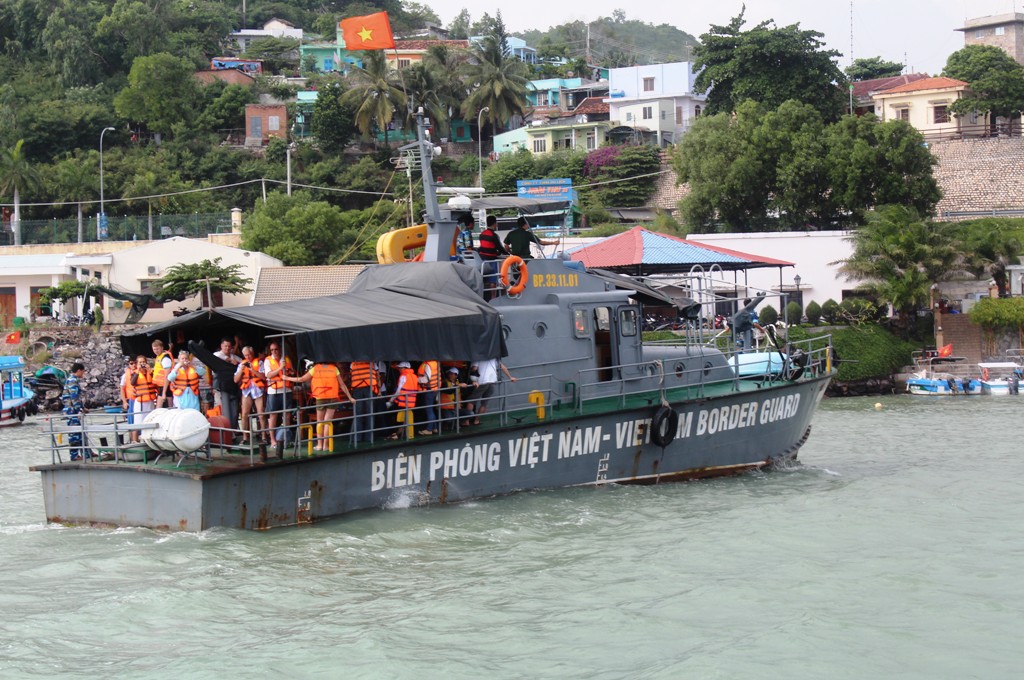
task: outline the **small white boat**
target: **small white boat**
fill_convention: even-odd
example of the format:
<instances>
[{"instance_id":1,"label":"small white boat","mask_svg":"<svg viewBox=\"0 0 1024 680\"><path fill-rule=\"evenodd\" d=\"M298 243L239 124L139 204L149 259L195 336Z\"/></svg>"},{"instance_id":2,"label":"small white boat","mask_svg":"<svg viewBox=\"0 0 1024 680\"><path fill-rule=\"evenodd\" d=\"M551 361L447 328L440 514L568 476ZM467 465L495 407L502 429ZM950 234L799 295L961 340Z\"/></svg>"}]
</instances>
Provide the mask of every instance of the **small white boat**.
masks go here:
<instances>
[{"instance_id":1,"label":"small white boat","mask_svg":"<svg viewBox=\"0 0 1024 680\"><path fill-rule=\"evenodd\" d=\"M965 357L955 357L951 356L941 357L933 350L915 351L912 358L917 371L907 381L907 390L909 394L919 396L953 396L976 395L982 393L981 380L958 374L947 369L964 361Z\"/></svg>"},{"instance_id":2,"label":"small white boat","mask_svg":"<svg viewBox=\"0 0 1024 680\"><path fill-rule=\"evenodd\" d=\"M1002 362L982 362L978 364L981 371L981 384L982 394L998 396L1018 395L1020 383L1024 371L1019 363L1008 361Z\"/></svg>"},{"instance_id":3,"label":"small white boat","mask_svg":"<svg viewBox=\"0 0 1024 680\"><path fill-rule=\"evenodd\" d=\"M34 391L27 386L24 375L25 363L21 356L0 356L0 426L14 425L19 424L25 420L26 415L33 415L36 411L34 400L36 395Z\"/></svg>"}]
</instances>

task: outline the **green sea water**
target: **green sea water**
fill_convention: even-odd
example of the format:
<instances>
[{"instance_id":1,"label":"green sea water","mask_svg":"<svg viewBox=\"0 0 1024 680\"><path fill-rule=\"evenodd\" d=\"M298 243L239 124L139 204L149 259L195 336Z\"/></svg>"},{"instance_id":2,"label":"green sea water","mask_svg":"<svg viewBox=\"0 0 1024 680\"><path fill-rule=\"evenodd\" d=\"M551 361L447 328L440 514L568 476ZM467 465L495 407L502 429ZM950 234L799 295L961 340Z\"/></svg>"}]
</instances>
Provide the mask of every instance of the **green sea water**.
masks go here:
<instances>
[{"instance_id":1,"label":"green sea water","mask_svg":"<svg viewBox=\"0 0 1024 680\"><path fill-rule=\"evenodd\" d=\"M37 424L0 430L0 678L701 678L807 678L996 679L1021 677L1024 660L1024 548L1022 540L1024 451L1018 431L1024 398L886 398L826 400L815 417L812 435L791 470L680 484L527 493L454 506L367 512L316 525L261 533L221 529L194 534L45 525L39 479L28 466L49 460Z\"/></svg>"}]
</instances>

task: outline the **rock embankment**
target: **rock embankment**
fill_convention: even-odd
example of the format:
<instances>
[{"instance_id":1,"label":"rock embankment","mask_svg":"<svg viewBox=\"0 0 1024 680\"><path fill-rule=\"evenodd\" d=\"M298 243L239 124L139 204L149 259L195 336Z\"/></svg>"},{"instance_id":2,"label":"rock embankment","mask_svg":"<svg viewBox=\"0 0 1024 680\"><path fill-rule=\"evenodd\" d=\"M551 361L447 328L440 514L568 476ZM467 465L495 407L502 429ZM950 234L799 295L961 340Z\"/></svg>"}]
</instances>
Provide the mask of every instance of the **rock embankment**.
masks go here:
<instances>
[{"instance_id":1,"label":"rock embankment","mask_svg":"<svg viewBox=\"0 0 1024 680\"><path fill-rule=\"evenodd\" d=\"M21 345L0 345L3 354L19 354L25 357L32 373L46 365L51 365L69 372L73 363L80 362L85 365L86 374L82 382L87 409L107 405L120 405L119 382L126 363L121 347L120 338L122 333L136 327L118 326L114 329L104 329L98 332L93 327L60 327L38 326L23 333ZM58 393L50 390L45 396L45 408L59 408Z\"/></svg>"}]
</instances>

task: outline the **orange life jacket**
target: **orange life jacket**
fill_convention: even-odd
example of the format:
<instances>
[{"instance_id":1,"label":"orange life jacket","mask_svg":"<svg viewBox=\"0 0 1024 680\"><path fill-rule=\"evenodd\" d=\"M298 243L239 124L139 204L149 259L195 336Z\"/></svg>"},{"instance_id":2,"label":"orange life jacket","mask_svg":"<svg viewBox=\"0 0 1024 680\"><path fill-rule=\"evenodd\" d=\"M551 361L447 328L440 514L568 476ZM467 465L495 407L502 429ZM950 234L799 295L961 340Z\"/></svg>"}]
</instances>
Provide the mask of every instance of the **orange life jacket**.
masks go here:
<instances>
[{"instance_id":1,"label":"orange life jacket","mask_svg":"<svg viewBox=\"0 0 1024 680\"><path fill-rule=\"evenodd\" d=\"M456 410L457 400L458 383L449 383L440 391L440 408L443 410Z\"/></svg>"},{"instance_id":2,"label":"orange life jacket","mask_svg":"<svg viewBox=\"0 0 1024 680\"><path fill-rule=\"evenodd\" d=\"M130 368L126 368L124 376L125 376L124 386L122 389L122 393L125 400L130 401L135 400L136 391L136 387L131 384L132 372Z\"/></svg>"},{"instance_id":3,"label":"orange life jacket","mask_svg":"<svg viewBox=\"0 0 1024 680\"><path fill-rule=\"evenodd\" d=\"M406 377L401 390L394 400L398 407L403 409L408 408L414 408L416 404L416 394L419 390L418 379L416 373L410 368L401 370L400 375Z\"/></svg>"},{"instance_id":4,"label":"orange life jacket","mask_svg":"<svg viewBox=\"0 0 1024 680\"><path fill-rule=\"evenodd\" d=\"M137 374L135 387L135 400L144 403L154 401L156 397L157 390L157 386L153 379L152 373L147 370L140 370Z\"/></svg>"},{"instance_id":5,"label":"orange life jacket","mask_svg":"<svg viewBox=\"0 0 1024 680\"><path fill-rule=\"evenodd\" d=\"M420 364L417 374L420 378L426 375L426 369L429 365L430 371L430 377L427 383L420 383L420 389L425 390L438 390L441 382L440 369L438 361L425 361Z\"/></svg>"},{"instance_id":6,"label":"orange life jacket","mask_svg":"<svg viewBox=\"0 0 1024 680\"><path fill-rule=\"evenodd\" d=\"M353 362L350 364L351 386L353 389L371 387L373 394L379 394L379 377L373 362L362 362Z\"/></svg>"},{"instance_id":7,"label":"orange life jacket","mask_svg":"<svg viewBox=\"0 0 1024 680\"><path fill-rule=\"evenodd\" d=\"M186 389L191 390L195 395L199 396L199 389L200 379L198 373L191 365L177 371L175 379L170 388L174 396L180 396L185 393Z\"/></svg>"},{"instance_id":8,"label":"orange life jacket","mask_svg":"<svg viewBox=\"0 0 1024 680\"><path fill-rule=\"evenodd\" d=\"M327 399L333 401L340 401L340 390L338 381L340 373L336 366L329 364L315 364L311 370L312 375L311 384L311 393L314 399Z\"/></svg>"},{"instance_id":9,"label":"orange life jacket","mask_svg":"<svg viewBox=\"0 0 1024 680\"><path fill-rule=\"evenodd\" d=\"M254 384L262 390L266 390L266 383L259 371L259 360L255 358L252 361L242 361L243 372L241 385L242 389L247 389Z\"/></svg>"},{"instance_id":10,"label":"orange life jacket","mask_svg":"<svg viewBox=\"0 0 1024 680\"><path fill-rule=\"evenodd\" d=\"M171 358L170 353L165 351L158 355L155 360L152 371L152 380L155 385L162 388L166 383L166 377L168 370L163 367L162 362L164 357Z\"/></svg>"},{"instance_id":11,"label":"orange life jacket","mask_svg":"<svg viewBox=\"0 0 1024 680\"><path fill-rule=\"evenodd\" d=\"M276 390L284 389L285 386L284 375L292 376L293 374L291 363L289 357L284 357L284 367L282 372L277 374L275 377L270 379L270 387ZM269 369L268 373L277 370L281 365L272 355L266 359Z\"/></svg>"}]
</instances>

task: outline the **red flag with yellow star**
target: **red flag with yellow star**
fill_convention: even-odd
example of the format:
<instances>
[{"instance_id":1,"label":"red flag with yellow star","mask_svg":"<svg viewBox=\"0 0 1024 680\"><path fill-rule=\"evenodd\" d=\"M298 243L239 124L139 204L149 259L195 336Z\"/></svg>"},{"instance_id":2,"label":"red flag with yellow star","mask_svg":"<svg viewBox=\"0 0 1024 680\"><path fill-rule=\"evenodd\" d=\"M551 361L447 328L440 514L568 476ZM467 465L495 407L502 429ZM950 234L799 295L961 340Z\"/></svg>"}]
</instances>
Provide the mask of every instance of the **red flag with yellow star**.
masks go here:
<instances>
[{"instance_id":1,"label":"red flag with yellow star","mask_svg":"<svg viewBox=\"0 0 1024 680\"><path fill-rule=\"evenodd\" d=\"M379 12L373 14L348 18L339 21L347 51L351 51L396 48L387 12Z\"/></svg>"}]
</instances>

